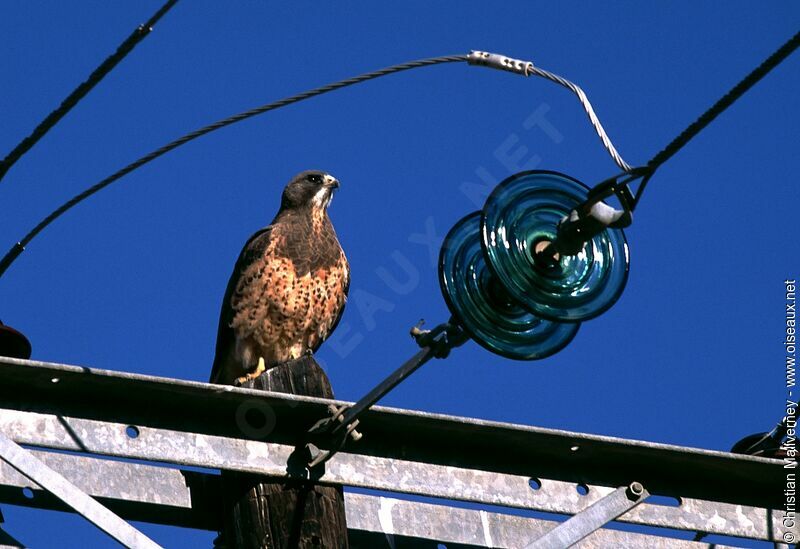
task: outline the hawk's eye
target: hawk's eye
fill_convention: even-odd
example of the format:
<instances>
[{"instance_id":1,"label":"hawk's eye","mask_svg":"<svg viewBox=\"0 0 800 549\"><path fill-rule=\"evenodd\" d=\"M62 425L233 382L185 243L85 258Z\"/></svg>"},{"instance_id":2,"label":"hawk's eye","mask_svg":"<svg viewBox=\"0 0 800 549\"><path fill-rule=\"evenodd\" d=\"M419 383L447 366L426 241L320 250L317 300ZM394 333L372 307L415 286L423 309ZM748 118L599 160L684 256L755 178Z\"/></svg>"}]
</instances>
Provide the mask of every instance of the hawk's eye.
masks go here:
<instances>
[{"instance_id":1,"label":"hawk's eye","mask_svg":"<svg viewBox=\"0 0 800 549\"><path fill-rule=\"evenodd\" d=\"M321 184L322 182L322 178L320 175L316 174L312 174L307 176L307 179L311 182L315 184Z\"/></svg>"}]
</instances>

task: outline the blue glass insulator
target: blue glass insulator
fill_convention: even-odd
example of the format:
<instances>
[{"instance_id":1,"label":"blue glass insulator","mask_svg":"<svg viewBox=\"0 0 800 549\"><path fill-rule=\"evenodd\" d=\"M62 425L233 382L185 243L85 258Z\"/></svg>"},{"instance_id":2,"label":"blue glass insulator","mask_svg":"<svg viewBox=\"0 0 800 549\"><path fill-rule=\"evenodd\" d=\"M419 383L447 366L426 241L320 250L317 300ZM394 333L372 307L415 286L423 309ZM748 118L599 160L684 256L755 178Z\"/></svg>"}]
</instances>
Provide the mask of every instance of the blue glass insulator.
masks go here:
<instances>
[{"instance_id":1,"label":"blue glass insulator","mask_svg":"<svg viewBox=\"0 0 800 549\"><path fill-rule=\"evenodd\" d=\"M523 360L541 359L557 352L567 345L576 334L579 324L554 322L540 318L521 307L511 298L487 266L480 240L480 228L481 212L475 212L460 220L448 233L440 253L439 274L441 289L451 312L470 336L478 343L490 351L512 359Z\"/></svg>"},{"instance_id":2,"label":"blue glass insulator","mask_svg":"<svg viewBox=\"0 0 800 549\"><path fill-rule=\"evenodd\" d=\"M570 322L586 320L597 316L613 305L621 294L627 281L629 266L629 251L623 231L619 229L607 229L588 241L577 255L559 257L553 265L544 265L534 260L535 250L556 238L558 222L587 198L589 189L579 181L560 173L545 171L528 171L511 176L495 188L485 204L481 221L482 241L491 270L514 300L533 313L547 319Z\"/></svg>"}]
</instances>

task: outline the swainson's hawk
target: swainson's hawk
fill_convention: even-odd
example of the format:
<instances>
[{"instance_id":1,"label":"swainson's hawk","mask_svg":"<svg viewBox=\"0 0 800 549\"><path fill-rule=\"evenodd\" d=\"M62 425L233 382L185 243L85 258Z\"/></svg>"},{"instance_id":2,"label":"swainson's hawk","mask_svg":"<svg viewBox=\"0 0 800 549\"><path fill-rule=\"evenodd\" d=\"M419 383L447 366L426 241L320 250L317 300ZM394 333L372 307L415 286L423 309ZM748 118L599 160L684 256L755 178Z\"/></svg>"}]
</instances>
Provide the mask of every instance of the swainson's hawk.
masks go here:
<instances>
[{"instance_id":1,"label":"swainson's hawk","mask_svg":"<svg viewBox=\"0 0 800 549\"><path fill-rule=\"evenodd\" d=\"M215 358L211 376L211 383L229 384L255 378L270 366L302 357L303 353L316 351L337 325L344 308L350 280L349 266L327 213L333 194L339 183L333 176L320 171L306 171L294 177L283 192L280 210L271 224L251 236L238 258L224 296L220 316Z\"/></svg>"}]
</instances>

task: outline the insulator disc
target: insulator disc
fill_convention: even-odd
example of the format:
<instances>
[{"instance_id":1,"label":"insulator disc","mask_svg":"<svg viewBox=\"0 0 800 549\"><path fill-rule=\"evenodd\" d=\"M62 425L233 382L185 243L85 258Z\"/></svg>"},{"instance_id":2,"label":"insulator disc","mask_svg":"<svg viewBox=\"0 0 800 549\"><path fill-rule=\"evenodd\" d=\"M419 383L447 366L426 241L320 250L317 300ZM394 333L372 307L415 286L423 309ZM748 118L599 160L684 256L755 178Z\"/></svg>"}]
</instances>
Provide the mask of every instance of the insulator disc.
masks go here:
<instances>
[{"instance_id":1,"label":"insulator disc","mask_svg":"<svg viewBox=\"0 0 800 549\"><path fill-rule=\"evenodd\" d=\"M549 266L534 261L535 248L555 239L559 221L587 198L589 189L579 181L560 173L547 171L530 171L517 174L505 180L493 190L484 207L481 222L482 242L490 268L511 296L525 308L547 319L571 322L586 320L597 316L613 305L621 294L627 281L629 266L629 251L623 231L619 229L607 229L588 241L577 255L559 257L555 265Z\"/></svg>"},{"instance_id":2,"label":"insulator disc","mask_svg":"<svg viewBox=\"0 0 800 549\"><path fill-rule=\"evenodd\" d=\"M506 357L519 360L531 360L544 358L557 352L567 345L575 335L579 327L579 323L562 323L545 320L520 307L507 293L487 267L480 241L480 226L481 212L474 212L461 220L450 230L441 249L439 263L439 274L441 289L451 312L473 339L488 350Z\"/></svg>"}]
</instances>

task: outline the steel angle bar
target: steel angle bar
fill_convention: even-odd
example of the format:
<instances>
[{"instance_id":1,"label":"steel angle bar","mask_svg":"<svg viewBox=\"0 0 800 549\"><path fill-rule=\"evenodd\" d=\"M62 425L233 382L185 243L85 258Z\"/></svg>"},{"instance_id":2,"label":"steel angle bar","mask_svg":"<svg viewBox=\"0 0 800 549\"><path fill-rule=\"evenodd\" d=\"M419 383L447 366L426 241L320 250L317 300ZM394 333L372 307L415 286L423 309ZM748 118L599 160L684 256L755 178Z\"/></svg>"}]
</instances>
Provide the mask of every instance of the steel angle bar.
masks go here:
<instances>
[{"instance_id":1,"label":"steel angle bar","mask_svg":"<svg viewBox=\"0 0 800 549\"><path fill-rule=\"evenodd\" d=\"M785 483L783 461L707 450L536 427L376 406L362 413L358 429L365 437L347 450L352 453L483 470L613 486L625 485L634 477L647 486L651 493L733 503L757 507L779 508L783 505L781 483ZM247 437L294 445L297 438L323 417L329 416L328 405L351 407L352 403L120 372L0 357L0 407L235 438ZM270 427L260 432L244 431L240 412L251 409L264 412ZM584 479L582 473L591 470L592 479Z\"/></svg>"},{"instance_id":2,"label":"steel angle bar","mask_svg":"<svg viewBox=\"0 0 800 549\"><path fill-rule=\"evenodd\" d=\"M24 547L22 543L12 536L1 527L0 528L0 549L20 549Z\"/></svg>"},{"instance_id":3,"label":"steel angle bar","mask_svg":"<svg viewBox=\"0 0 800 549\"><path fill-rule=\"evenodd\" d=\"M526 546L526 549L557 549L570 547L587 537L621 515L637 506L650 495L639 482L634 482L627 486L620 487L562 523L558 525Z\"/></svg>"},{"instance_id":4,"label":"steel angle bar","mask_svg":"<svg viewBox=\"0 0 800 549\"><path fill-rule=\"evenodd\" d=\"M33 454L92 496L106 499L119 510L122 517L130 519L128 508L120 505L124 498L130 497L148 508L146 521L165 525L190 526L213 531L219 528L218 495L219 476L215 474L190 472L155 466L112 461L69 454L45 452L33 450ZM431 542L454 543L478 547L518 547L521 541L545 533L555 525L551 521L521 517L505 514L347 492L344 497L351 539L362 540L367 547L386 545L387 539L426 540L429 547ZM687 549L709 548L708 544L612 530L599 530L577 546L582 548L625 547ZM12 490L32 485L30 481L10 467L0 465L0 502ZM23 498L13 503L48 509L58 509L55 500L40 498L40 489L33 485L34 497L30 499ZM191 521L175 520L171 510L179 506L196 515ZM205 489L198 491L185 481L188 475L197 475ZM127 482L107 483L109 476L118 476ZM136 482L136 487L129 486L128 482Z\"/></svg>"},{"instance_id":5,"label":"steel angle bar","mask_svg":"<svg viewBox=\"0 0 800 549\"><path fill-rule=\"evenodd\" d=\"M161 547L82 491L59 474L51 469L0 431L0 458L24 475L58 498L85 518L124 546L135 549L152 549Z\"/></svg>"},{"instance_id":6,"label":"steel angle bar","mask_svg":"<svg viewBox=\"0 0 800 549\"><path fill-rule=\"evenodd\" d=\"M171 468L61 453L37 450L27 450L46 466L61 474L70 482L94 498L123 501L129 503L154 503L167 508L192 509L192 490L196 488L189 481L193 473ZM0 487L22 489L27 487L36 490L42 487L9 465L0 461Z\"/></svg>"},{"instance_id":7,"label":"steel angle bar","mask_svg":"<svg viewBox=\"0 0 800 549\"><path fill-rule=\"evenodd\" d=\"M127 425L0 409L0 428L20 443L60 449L210 468L234 470L276 476L287 476L286 463L294 450L292 446L141 427L137 438L133 439L126 434ZM539 478L539 489L532 489L531 476L513 475L340 452L327 464L324 473L318 478L320 482L478 503L574 515L611 492L613 488L589 484L586 495L578 494L575 483ZM618 519L625 522L767 540L777 538L781 523L778 511L682 497L677 507L644 503Z\"/></svg>"},{"instance_id":8,"label":"steel angle bar","mask_svg":"<svg viewBox=\"0 0 800 549\"><path fill-rule=\"evenodd\" d=\"M213 530L219 529L219 476L194 471L188 471L167 467L115 461L58 452L29 450L41 461L118 515L128 521L139 521L183 527ZM37 508L70 511L68 507L42 489L34 482L0 460L0 502Z\"/></svg>"},{"instance_id":9,"label":"steel angle bar","mask_svg":"<svg viewBox=\"0 0 800 549\"><path fill-rule=\"evenodd\" d=\"M368 547L388 546L395 536L434 540L432 544L424 545L431 548L437 541L446 544L463 544L472 547L519 547L526 540L543 534L552 529L555 523L547 520L528 518L479 510L456 508L433 504L416 502L383 497L345 493L348 526L353 530L372 533ZM580 549L605 549L609 547L635 547L639 549L723 549L729 546L688 541L652 535L600 529L574 546Z\"/></svg>"}]
</instances>

